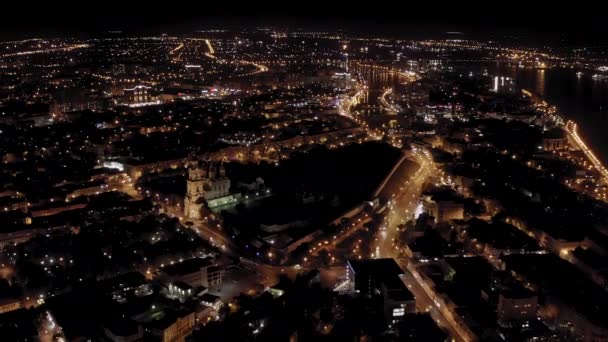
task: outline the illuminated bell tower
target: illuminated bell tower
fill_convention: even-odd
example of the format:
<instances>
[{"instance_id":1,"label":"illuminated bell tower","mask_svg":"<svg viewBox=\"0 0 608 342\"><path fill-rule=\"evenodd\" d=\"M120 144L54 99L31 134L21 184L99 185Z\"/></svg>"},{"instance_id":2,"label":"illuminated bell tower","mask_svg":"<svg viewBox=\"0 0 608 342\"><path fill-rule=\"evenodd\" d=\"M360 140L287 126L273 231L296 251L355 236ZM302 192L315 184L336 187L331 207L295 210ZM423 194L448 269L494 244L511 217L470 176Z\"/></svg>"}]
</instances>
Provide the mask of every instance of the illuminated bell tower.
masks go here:
<instances>
[{"instance_id":1,"label":"illuminated bell tower","mask_svg":"<svg viewBox=\"0 0 608 342\"><path fill-rule=\"evenodd\" d=\"M346 73L349 73L348 58L348 53L344 53L345 60L344 63L344 68Z\"/></svg>"},{"instance_id":2,"label":"illuminated bell tower","mask_svg":"<svg viewBox=\"0 0 608 342\"><path fill-rule=\"evenodd\" d=\"M204 185L207 174L206 167L199 167L199 161L191 161L188 167L187 192L184 201L184 213L186 217L194 219L200 219L200 212L204 198L205 190Z\"/></svg>"}]
</instances>

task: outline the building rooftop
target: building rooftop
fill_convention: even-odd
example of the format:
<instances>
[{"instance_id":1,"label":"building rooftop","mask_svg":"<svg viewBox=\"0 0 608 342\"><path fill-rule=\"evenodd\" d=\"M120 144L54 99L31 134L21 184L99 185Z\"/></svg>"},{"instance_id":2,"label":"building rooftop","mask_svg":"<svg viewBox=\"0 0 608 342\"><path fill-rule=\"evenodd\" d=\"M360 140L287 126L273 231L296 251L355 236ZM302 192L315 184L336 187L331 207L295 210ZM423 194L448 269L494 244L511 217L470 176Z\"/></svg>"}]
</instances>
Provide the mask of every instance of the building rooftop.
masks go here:
<instances>
[{"instance_id":1,"label":"building rooftop","mask_svg":"<svg viewBox=\"0 0 608 342\"><path fill-rule=\"evenodd\" d=\"M501 290L500 293L503 297L511 299L522 299L529 298L537 296L537 294L530 290L522 286L510 286L509 288Z\"/></svg>"},{"instance_id":2,"label":"building rooftop","mask_svg":"<svg viewBox=\"0 0 608 342\"><path fill-rule=\"evenodd\" d=\"M215 303L220 300L221 300L221 297L217 296L207 293L204 294L199 297L199 298L201 302L210 303L214 304Z\"/></svg>"},{"instance_id":3,"label":"building rooftop","mask_svg":"<svg viewBox=\"0 0 608 342\"><path fill-rule=\"evenodd\" d=\"M414 295L403 285L403 288L398 290L390 290L388 294L389 298L394 301L401 302L411 301L415 299Z\"/></svg>"},{"instance_id":4,"label":"building rooftop","mask_svg":"<svg viewBox=\"0 0 608 342\"><path fill-rule=\"evenodd\" d=\"M407 288L400 277L404 273L394 259L390 258L385 258L381 259L348 260L349 265L351 266L355 274L356 278L358 274L370 278L378 286L382 285L386 290L386 296L392 300L397 301L407 301L414 300L414 296Z\"/></svg>"},{"instance_id":5,"label":"building rooftop","mask_svg":"<svg viewBox=\"0 0 608 342\"><path fill-rule=\"evenodd\" d=\"M130 319L110 319L108 322L104 323L104 328L110 332L115 336L130 336L138 333L138 326L136 322Z\"/></svg>"},{"instance_id":6,"label":"building rooftop","mask_svg":"<svg viewBox=\"0 0 608 342\"><path fill-rule=\"evenodd\" d=\"M12 211L4 212L0 213L0 222L4 223L0 226L0 233L10 233L25 229L27 227L24 222L27 215L20 210L14 210Z\"/></svg>"},{"instance_id":7,"label":"building rooftop","mask_svg":"<svg viewBox=\"0 0 608 342\"><path fill-rule=\"evenodd\" d=\"M172 284L173 286L178 288L182 290L187 290L192 289L192 286L191 286L186 283L181 281L177 281Z\"/></svg>"},{"instance_id":8,"label":"building rooftop","mask_svg":"<svg viewBox=\"0 0 608 342\"><path fill-rule=\"evenodd\" d=\"M398 276L404 273L395 260L391 258L383 258L381 259L371 259L359 260L351 259L347 261L351 266L355 273L368 273L375 274L382 277Z\"/></svg>"},{"instance_id":9,"label":"building rooftop","mask_svg":"<svg viewBox=\"0 0 608 342\"><path fill-rule=\"evenodd\" d=\"M32 341L38 339L38 331L35 322L37 313L32 310L22 309L18 309L1 315L2 319L0 319L0 335L4 341Z\"/></svg>"},{"instance_id":10,"label":"building rooftop","mask_svg":"<svg viewBox=\"0 0 608 342\"><path fill-rule=\"evenodd\" d=\"M396 328L399 334L399 341L445 341L448 336L441 328L439 328L429 314L416 314L414 315L409 315L403 320L398 323Z\"/></svg>"},{"instance_id":11,"label":"building rooftop","mask_svg":"<svg viewBox=\"0 0 608 342\"><path fill-rule=\"evenodd\" d=\"M546 139L561 139L566 137L566 133L563 129L559 128L553 128L543 133L543 137Z\"/></svg>"},{"instance_id":12,"label":"building rooftop","mask_svg":"<svg viewBox=\"0 0 608 342\"><path fill-rule=\"evenodd\" d=\"M198 271L202 268L210 266L213 264L213 259L209 257L205 258L195 258L186 260L180 263L168 266L162 269L164 273L170 276L179 276L193 273Z\"/></svg>"}]
</instances>

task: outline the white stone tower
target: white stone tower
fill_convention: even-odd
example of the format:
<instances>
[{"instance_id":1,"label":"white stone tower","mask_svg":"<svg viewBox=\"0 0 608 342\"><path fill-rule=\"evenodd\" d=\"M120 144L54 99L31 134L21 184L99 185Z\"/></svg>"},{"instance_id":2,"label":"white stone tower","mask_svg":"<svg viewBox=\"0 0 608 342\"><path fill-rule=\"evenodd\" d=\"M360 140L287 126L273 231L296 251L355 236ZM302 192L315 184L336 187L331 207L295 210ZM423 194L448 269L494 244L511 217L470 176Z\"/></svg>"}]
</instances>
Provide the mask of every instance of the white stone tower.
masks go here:
<instances>
[{"instance_id":1,"label":"white stone tower","mask_svg":"<svg viewBox=\"0 0 608 342\"><path fill-rule=\"evenodd\" d=\"M207 176L206 171L206 167L199 167L199 160L189 162L188 168L187 191L184 201L184 213L186 217L194 219L199 219L201 215L199 215L204 201L205 189L204 184Z\"/></svg>"}]
</instances>

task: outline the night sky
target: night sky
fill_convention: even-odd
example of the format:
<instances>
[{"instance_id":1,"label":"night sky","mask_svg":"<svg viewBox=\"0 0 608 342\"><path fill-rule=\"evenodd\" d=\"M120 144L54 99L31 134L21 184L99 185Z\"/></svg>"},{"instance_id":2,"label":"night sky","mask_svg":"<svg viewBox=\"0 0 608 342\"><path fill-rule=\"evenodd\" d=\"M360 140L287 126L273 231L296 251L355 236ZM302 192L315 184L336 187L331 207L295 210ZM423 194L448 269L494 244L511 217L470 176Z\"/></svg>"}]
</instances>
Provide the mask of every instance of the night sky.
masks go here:
<instances>
[{"instance_id":1,"label":"night sky","mask_svg":"<svg viewBox=\"0 0 608 342\"><path fill-rule=\"evenodd\" d=\"M577 42L608 42L608 26L602 18L604 12L590 1L579 1L562 6L550 1L484 1L479 4L466 4L462 1L374 1L355 6L353 1L246 1L138 1L109 1L62 1L58 4L51 0L34 5L28 1L15 2L10 5L11 9L1 11L0 29L4 36L46 33L75 33L95 34L108 30L120 30L131 33L143 33L169 31L186 31L208 27L269 24L290 27L339 29L409 36L429 35L447 31L459 31L474 35L487 35L513 33L524 35L540 41L546 38L567 39Z\"/></svg>"}]
</instances>

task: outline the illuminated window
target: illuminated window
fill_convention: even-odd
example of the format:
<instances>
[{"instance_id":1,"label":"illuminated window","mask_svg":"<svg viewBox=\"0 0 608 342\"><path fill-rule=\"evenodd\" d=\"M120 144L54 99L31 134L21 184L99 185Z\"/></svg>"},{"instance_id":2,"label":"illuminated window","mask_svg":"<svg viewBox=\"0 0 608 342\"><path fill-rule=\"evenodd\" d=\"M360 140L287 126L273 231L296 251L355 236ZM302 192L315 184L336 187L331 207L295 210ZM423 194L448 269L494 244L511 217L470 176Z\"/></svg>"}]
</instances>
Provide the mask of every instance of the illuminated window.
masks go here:
<instances>
[{"instance_id":1,"label":"illuminated window","mask_svg":"<svg viewBox=\"0 0 608 342\"><path fill-rule=\"evenodd\" d=\"M393 317L400 317L405 315L405 308L394 308L393 311Z\"/></svg>"}]
</instances>

